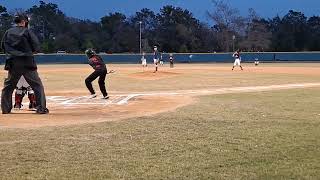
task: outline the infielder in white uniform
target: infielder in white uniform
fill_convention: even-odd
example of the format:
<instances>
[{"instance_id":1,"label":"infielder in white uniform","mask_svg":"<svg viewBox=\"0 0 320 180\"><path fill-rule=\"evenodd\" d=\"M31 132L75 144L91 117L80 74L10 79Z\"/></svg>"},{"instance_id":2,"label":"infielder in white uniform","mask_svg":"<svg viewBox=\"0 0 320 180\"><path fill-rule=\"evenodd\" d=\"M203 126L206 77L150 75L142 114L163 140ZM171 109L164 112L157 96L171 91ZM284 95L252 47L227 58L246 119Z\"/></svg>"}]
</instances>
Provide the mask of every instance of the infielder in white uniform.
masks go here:
<instances>
[{"instance_id":1,"label":"infielder in white uniform","mask_svg":"<svg viewBox=\"0 0 320 180\"><path fill-rule=\"evenodd\" d=\"M163 57L163 53L160 53L160 66L163 66L164 64Z\"/></svg>"},{"instance_id":2,"label":"infielder in white uniform","mask_svg":"<svg viewBox=\"0 0 320 180\"><path fill-rule=\"evenodd\" d=\"M23 108L22 107L23 96L28 95L29 101L29 109L35 109L36 107L36 100L34 92L31 87L27 82L24 77L25 76L21 76L16 86L15 99L15 101L14 108L19 109Z\"/></svg>"},{"instance_id":3,"label":"infielder in white uniform","mask_svg":"<svg viewBox=\"0 0 320 180\"><path fill-rule=\"evenodd\" d=\"M255 66L258 66L259 64L259 59L257 58L256 57L254 62Z\"/></svg>"},{"instance_id":4,"label":"infielder in white uniform","mask_svg":"<svg viewBox=\"0 0 320 180\"><path fill-rule=\"evenodd\" d=\"M241 56L239 50L237 50L233 55L233 56L235 59L234 64L232 68L233 71L234 69L235 66L240 66L241 70L243 70L242 66L241 65Z\"/></svg>"},{"instance_id":5,"label":"infielder in white uniform","mask_svg":"<svg viewBox=\"0 0 320 180\"><path fill-rule=\"evenodd\" d=\"M143 66L143 70L144 72L144 68L147 67L147 61L145 57L145 53L143 53L141 58L142 68Z\"/></svg>"}]
</instances>

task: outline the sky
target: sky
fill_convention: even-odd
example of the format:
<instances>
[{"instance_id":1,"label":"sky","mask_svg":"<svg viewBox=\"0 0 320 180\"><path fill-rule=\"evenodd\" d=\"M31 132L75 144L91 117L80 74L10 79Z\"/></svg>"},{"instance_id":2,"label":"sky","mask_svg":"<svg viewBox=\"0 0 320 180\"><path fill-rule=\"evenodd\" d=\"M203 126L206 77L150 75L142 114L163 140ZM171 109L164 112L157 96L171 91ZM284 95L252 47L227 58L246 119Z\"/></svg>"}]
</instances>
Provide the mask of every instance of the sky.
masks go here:
<instances>
[{"instance_id":1,"label":"sky","mask_svg":"<svg viewBox=\"0 0 320 180\"><path fill-rule=\"evenodd\" d=\"M120 12L128 16L132 15L143 8L148 8L159 13L159 9L165 5L169 5L178 6L187 9L193 13L195 17L210 24L210 20L207 16L205 12L215 10L211 0L42 0L46 2L56 3L59 7L66 15L82 19L88 19L96 21L99 21L101 17L112 12ZM266 18L271 18L277 15L284 16L290 9L303 12L308 17L315 15L320 16L320 0L225 0L233 7L239 9L241 15L247 15L248 9L251 8L255 9L259 16ZM5 6L8 10L21 9L28 9L34 5L38 5L39 0L1 0L0 5Z\"/></svg>"}]
</instances>

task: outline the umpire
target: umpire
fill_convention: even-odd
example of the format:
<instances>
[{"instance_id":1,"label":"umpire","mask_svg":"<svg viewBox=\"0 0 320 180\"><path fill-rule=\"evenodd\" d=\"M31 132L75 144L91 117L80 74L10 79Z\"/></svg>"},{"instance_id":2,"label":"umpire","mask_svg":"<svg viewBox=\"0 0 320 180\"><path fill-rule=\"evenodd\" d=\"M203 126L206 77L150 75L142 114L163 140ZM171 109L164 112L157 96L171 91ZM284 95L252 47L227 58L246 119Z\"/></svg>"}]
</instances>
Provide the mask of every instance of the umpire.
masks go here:
<instances>
[{"instance_id":1,"label":"umpire","mask_svg":"<svg viewBox=\"0 0 320 180\"><path fill-rule=\"evenodd\" d=\"M5 68L8 72L8 77L4 81L4 87L2 91L1 98L1 108L3 114L7 114L11 113L12 107L12 95L17 83L22 75L23 75L34 91L36 98L36 114L47 114L50 112L46 107L46 99L43 85L37 71L37 66L34 59L33 54L39 51L39 42L37 38L33 32L28 29L29 18L23 14L19 14L14 17L14 22L16 26L11 28L5 32L1 44L2 48L6 54L6 61Z\"/></svg>"}]
</instances>

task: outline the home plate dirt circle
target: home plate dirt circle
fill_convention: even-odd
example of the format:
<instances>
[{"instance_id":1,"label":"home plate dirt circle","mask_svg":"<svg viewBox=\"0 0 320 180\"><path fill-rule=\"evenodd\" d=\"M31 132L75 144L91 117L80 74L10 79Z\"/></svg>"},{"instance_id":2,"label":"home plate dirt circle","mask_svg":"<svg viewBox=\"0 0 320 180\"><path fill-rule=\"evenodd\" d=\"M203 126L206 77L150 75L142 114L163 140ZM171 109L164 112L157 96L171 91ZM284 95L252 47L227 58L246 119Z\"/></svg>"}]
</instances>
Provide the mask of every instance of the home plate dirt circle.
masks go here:
<instances>
[{"instance_id":1,"label":"home plate dirt circle","mask_svg":"<svg viewBox=\"0 0 320 180\"><path fill-rule=\"evenodd\" d=\"M188 96L166 96L162 95L156 96L122 95L117 95L115 96L111 96L108 100L96 98L94 99L89 99L85 96L75 97L53 96L48 96L47 99L48 108L50 109L50 113L47 115L38 115L26 108L21 110L15 110L10 114L0 116L0 128L37 128L47 126L60 126L84 124L102 122L113 121L135 117L144 116L150 116L162 112L173 111L178 108L192 103L192 98ZM24 107L28 107L27 97L25 98Z\"/></svg>"}]
</instances>

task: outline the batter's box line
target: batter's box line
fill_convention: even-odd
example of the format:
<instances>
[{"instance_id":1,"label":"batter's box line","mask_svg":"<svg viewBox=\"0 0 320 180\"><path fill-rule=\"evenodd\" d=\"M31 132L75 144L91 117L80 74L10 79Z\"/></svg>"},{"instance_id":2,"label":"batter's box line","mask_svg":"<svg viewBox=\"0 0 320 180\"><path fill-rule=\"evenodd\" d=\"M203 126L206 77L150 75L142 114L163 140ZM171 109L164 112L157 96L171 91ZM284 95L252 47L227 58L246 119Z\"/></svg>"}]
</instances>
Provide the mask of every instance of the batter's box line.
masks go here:
<instances>
[{"instance_id":1,"label":"batter's box line","mask_svg":"<svg viewBox=\"0 0 320 180\"><path fill-rule=\"evenodd\" d=\"M48 104L53 105L61 105L65 106L80 105L101 105L106 106L115 104L116 105L122 105L127 104L130 99L136 96L137 95L115 95L116 99L109 101L111 100L107 100L103 99L97 101L97 99L88 99L88 97L86 96L82 96L73 98L69 98L61 96L48 96L47 99L49 100ZM94 102L89 102L91 101L96 101Z\"/></svg>"},{"instance_id":2,"label":"batter's box line","mask_svg":"<svg viewBox=\"0 0 320 180\"><path fill-rule=\"evenodd\" d=\"M117 103L117 105L121 105L128 104L128 101L133 98L139 96L138 94L131 94L133 95L128 95L128 96Z\"/></svg>"},{"instance_id":3,"label":"batter's box line","mask_svg":"<svg viewBox=\"0 0 320 180\"><path fill-rule=\"evenodd\" d=\"M84 98L88 98L85 96L79 96L81 97L74 98L64 101L58 104L65 105L70 105L75 104L71 102L73 102Z\"/></svg>"}]
</instances>

